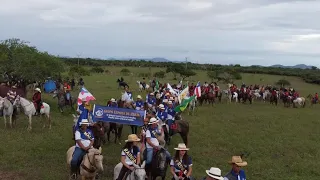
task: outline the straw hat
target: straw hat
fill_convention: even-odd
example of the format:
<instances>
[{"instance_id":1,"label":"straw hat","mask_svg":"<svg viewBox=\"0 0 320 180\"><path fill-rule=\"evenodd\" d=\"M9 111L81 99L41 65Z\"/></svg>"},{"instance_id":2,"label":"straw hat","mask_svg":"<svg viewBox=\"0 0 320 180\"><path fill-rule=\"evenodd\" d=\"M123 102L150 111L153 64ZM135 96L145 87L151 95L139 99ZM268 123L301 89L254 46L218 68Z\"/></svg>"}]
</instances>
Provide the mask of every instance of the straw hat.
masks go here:
<instances>
[{"instance_id":1,"label":"straw hat","mask_svg":"<svg viewBox=\"0 0 320 180\"><path fill-rule=\"evenodd\" d=\"M128 134L128 139L124 141L127 142L139 142L140 140L136 134L130 134L129 136Z\"/></svg>"},{"instance_id":2,"label":"straw hat","mask_svg":"<svg viewBox=\"0 0 320 180\"><path fill-rule=\"evenodd\" d=\"M177 148L173 148L176 150L180 151L180 150L184 151L188 151L189 149L189 147L188 149L184 143L179 143Z\"/></svg>"},{"instance_id":3,"label":"straw hat","mask_svg":"<svg viewBox=\"0 0 320 180\"><path fill-rule=\"evenodd\" d=\"M89 119L82 119L80 123L80 127L82 125L89 125L90 124L88 120Z\"/></svg>"},{"instance_id":4,"label":"straw hat","mask_svg":"<svg viewBox=\"0 0 320 180\"><path fill-rule=\"evenodd\" d=\"M137 99L142 99L141 95L139 95L138 94Z\"/></svg>"},{"instance_id":5,"label":"straw hat","mask_svg":"<svg viewBox=\"0 0 320 180\"><path fill-rule=\"evenodd\" d=\"M113 98L111 98L111 102L115 102L117 101Z\"/></svg>"},{"instance_id":6,"label":"straw hat","mask_svg":"<svg viewBox=\"0 0 320 180\"><path fill-rule=\"evenodd\" d=\"M220 169L215 167L211 167L210 170L206 170L207 175L213 178L218 180L222 180L224 179L221 175L221 171Z\"/></svg>"},{"instance_id":7,"label":"straw hat","mask_svg":"<svg viewBox=\"0 0 320 180\"><path fill-rule=\"evenodd\" d=\"M39 88L35 88L35 91L37 91L41 93L41 90Z\"/></svg>"},{"instance_id":8,"label":"straw hat","mask_svg":"<svg viewBox=\"0 0 320 180\"><path fill-rule=\"evenodd\" d=\"M170 93L166 93L165 96L170 96Z\"/></svg>"},{"instance_id":9,"label":"straw hat","mask_svg":"<svg viewBox=\"0 0 320 180\"><path fill-rule=\"evenodd\" d=\"M157 120L157 119L153 117L154 118L151 118L148 124L155 124L159 122L159 120Z\"/></svg>"},{"instance_id":10,"label":"straw hat","mask_svg":"<svg viewBox=\"0 0 320 180\"><path fill-rule=\"evenodd\" d=\"M242 160L243 159L239 156L232 156L232 157L231 161L227 162L230 164L235 164L240 167L242 167L247 166L247 162Z\"/></svg>"},{"instance_id":11,"label":"straw hat","mask_svg":"<svg viewBox=\"0 0 320 180\"><path fill-rule=\"evenodd\" d=\"M161 109L165 109L164 105L162 104L161 103L158 107Z\"/></svg>"}]
</instances>

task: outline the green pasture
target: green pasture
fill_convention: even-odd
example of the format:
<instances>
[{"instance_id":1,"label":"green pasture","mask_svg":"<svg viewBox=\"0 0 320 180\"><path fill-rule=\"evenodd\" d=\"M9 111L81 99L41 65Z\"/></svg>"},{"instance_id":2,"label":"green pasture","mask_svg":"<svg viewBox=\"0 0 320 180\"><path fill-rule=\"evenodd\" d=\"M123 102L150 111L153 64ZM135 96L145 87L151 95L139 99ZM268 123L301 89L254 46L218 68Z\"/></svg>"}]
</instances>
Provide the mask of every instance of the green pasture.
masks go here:
<instances>
[{"instance_id":1,"label":"green pasture","mask_svg":"<svg viewBox=\"0 0 320 180\"><path fill-rule=\"evenodd\" d=\"M224 98L222 103L211 106L207 105L198 108L194 116L183 115L190 123L190 154L193 159L193 176L200 180L205 174L205 170L213 166L221 168L224 175L231 169L227 163L232 155L244 153L248 165L245 169L249 180L258 180L262 179L273 180L284 180L319 179L320 173L316 170L320 160L320 121L318 117L319 105L311 107L309 102L304 109L284 108L282 102L276 107L268 103L256 102L252 105L246 104L227 104ZM43 100L51 105L53 125L51 130L43 129L40 118L33 117L33 132L27 132L27 117L20 115L15 129L4 129L4 124L0 123L1 142L0 151L0 179L60 180L68 178L68 170L66 164L66 150L73 145L72 136L72 114L70 110L62 114L57 111L56 100L46 93ZM121 77L120 73L121 67L105 67L109 70L109 74L94 74L88 77L84 77L85 87L98 99L95 103L103 105L112 97L119 98L121 92L117 88L116 80ZM282 78L289 80L294 88L298 90L301 96L306 97L309 93L313 94L319 90L320 86L308 84L297 78L255 74L243 74L243 80L237 82L238 84L244 82L248 84L272 84ZM105 170L102 179L109 180L113 179L113 168L120 160L120 150L122 146L111 142L103 147ZM135 76L141 72L155 72L161 70L156 68L128 68L133 74L129 76L123 76L133 92L134 96L138 95L136 81L143 78ZM189 82L210 81L206 76L206 72L198 71L196 76L188 79ZM173 148L182 140L177 134L168 150L173 153ZM166 79L160 79L161 82L177 83L178 80L172 80L172 75L168 73ZM125 126L122 141L126 138L130 131L129 127ZM78 92L74 91L72 95L77 96ZM224 90L226 85L219 84Z\"/></svg>"}]
</instances>

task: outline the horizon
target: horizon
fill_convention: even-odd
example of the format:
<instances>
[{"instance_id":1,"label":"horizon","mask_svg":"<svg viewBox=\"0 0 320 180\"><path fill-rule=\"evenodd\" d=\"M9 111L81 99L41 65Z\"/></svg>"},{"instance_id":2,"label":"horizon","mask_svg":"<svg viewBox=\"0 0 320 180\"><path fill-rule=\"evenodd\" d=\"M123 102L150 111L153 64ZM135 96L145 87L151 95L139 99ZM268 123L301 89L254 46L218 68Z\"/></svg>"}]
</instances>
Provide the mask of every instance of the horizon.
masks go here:
<instances>
[{"instance_id":1,"label":"horizon","mask_svg":"<svg viewBox=\"0 0 320 180\"><path fill-rule=\"evenodd\" d=\"M318 58L320 54L320 23L312 20L319 15L320 1L302 0L232 0L227 2L220 0L192 0L186 1L182 0L172 1L167 0L151 2L146 0L131 0L109 1L94 0L89 2L82 0L76 2L59 0L14 0L2 2L0 9L0 21L7 25L0 29L0 39L18 38L29 42L40 50L57 56L84 57L107 59L113 58L118 59L128 58L147 59L159 57L174 61L185 61L186 56L191 63L207 64L239 64L243 66L257 65L268 66L279 64L286 66L293 66L299 64L303 64L320 67L320 62Z\"/></svg>"}]
</instances>

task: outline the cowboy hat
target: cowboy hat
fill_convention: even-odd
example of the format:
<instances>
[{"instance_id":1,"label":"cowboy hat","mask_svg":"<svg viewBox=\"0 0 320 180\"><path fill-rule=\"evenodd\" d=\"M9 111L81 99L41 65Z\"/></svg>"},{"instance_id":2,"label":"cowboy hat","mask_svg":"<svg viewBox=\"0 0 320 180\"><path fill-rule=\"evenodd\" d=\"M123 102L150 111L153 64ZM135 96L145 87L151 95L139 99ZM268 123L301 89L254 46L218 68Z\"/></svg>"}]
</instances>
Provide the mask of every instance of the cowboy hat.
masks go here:
<instances>
[{"instance_id":1,"label":"cowboy hat","mask_svg":"<svg viewBox=\"0 0 320 180\"><path fill-rule=\"evenodd\" d=\"M163 102L163 103L167 103L168 101L168 99L164 99Z\"/></svg>"},{"instance_id":2,"label":"cowboy hat","mask_svg":"<svg viewBox=\"0 0 320 180\"><path fill-rule=\"evenodd\" d=\"M159 120L157 120L157 119L153 117L154 118L151 118L148 124L155 124L159 122Z\"/></svg>"},{"instance_id":3,"label":"cowboy hat","mask_svg":"<svg viewBox=\"0 0 320 180\"><path fill-rule=\"evenodd\" d=\"M82 119L80 123L79 122L80 127L82 125L89 125L90 124L88 120L89 119Z\"/></svg>"},{"instance_id":4,"label":"cowboy hat","mask_svg":"<svg viewBox=\"0 0 320 180\"><path fill-rule=\"evenodd\" d=\"M174 97L171 96L169 99L170 100L174 100Z\"/></svg>"},{"instance_id":5,"label":"cowboy hat","mask_svg":"<svg viewBox=\"0 0 320 180\"><path fill-rule=\"evenodd\" d=\"M142 99L141 95L139 95L138 94L137 99Z\"/></svg>"},{"instance_id":6,"label":"cowboy hat","mask_svg":"<svg viewBox=\"0 0 320 180\"><path fill-rule=\"evenodd\" d=\"M117 101L113 98L111 98L111 102L115 102Z\"/></svg>"},{"instance_id":7,"label":"cowboy hat","mask_svg":"<svg viewBox=\"0 0 320 180\"><path fill-rule=\"evenodd\" d=\"M161 103L158 107L161 109L165 109L164 105L162 104Z\"/></svg>"},{"instance_id":8,"label":"cowboy hat","mask_svg":"<svg viewBox=\"0 0 320 180\"><path fill-rule=\"evenodd\" d=\"M239 156L232 156L232 157L231 161L227 162L230 164L235 164L240 167L242 167L247 166L247 162L242 160L243 159Z\"/></svg>"},{"instance_id":9,"label":"cowboy hat","mask_svg":"<svg viewBox=\"0 0 320 180\"><path fill-rule=\"evenodd\" d=\"M213 178L218 180L222 180L224 179L221 175L221 171L220 169L215 167L211 167L210 170L206 170L207 175Z\"/></svg>"},{"instance_id":10,"label":"cowboy hat","mask_svg":"<svg viewBox=\"0 0 320 180\"><path fill-rule=\"evenodd\" d=\"M154 95L154 93L150 93L150 95Z\"/></svg>"},{"instance_id":11,"label":"cowboy hat","mask_svg":"<svg viewBox=\"0 0 320 180\"><path fill-rule=\"evenodd\" d=\"M124 141L127 142L139 142L140 140L136 134L130 134L129 136L128 134L128 139Z\"/></svg>"},{"instance_id":12,"label":"cowboy hat","mask_svg":"<svg viewBox=\"0 0 320 180\"><path fill-rule=\"evenodd\" d=\"M171 104L173 104L172 101L168 101L169 106Z\"/></svg>"},{"instance_id":13,"label":"cowboy hat","mask_svg":"<svg viewBox=\"0 0 320 180\"><path fill-rule=\"evenodd\" d=\"M188 149L184 143L179 143L177 148L173 148L176 150L180 151L180 150L184 151L188 151L189 149L189 147Z\"/></svg>"},{"instance_id":14,"label":"cowboy hat","mask_svg":"<svg viewBox=\"0 0 320 180\"><path fill-rule=\"evenodd\" d=\"M86 98L82 98L82 102L87 102Z\"/></svg>"},{"instance_id":15,"label":"cowboy hat","mask_svg":"<svg viewBox=\"0 0 320 180\"><path fill-rule=\"evenodd\" d=\"M41 90L39 88L35 88L35 91L37 91L41 93Z\"/></svg>"},{"instance_id":16,"label":"cowboy hat","mask_svg":"<svg viewBox=\"0 0 320 180\"><path fill-rule=\"evenodd\" d=\"M165 96L170 96L170 93L166 93Z\"/></svg>"}]
</instances>

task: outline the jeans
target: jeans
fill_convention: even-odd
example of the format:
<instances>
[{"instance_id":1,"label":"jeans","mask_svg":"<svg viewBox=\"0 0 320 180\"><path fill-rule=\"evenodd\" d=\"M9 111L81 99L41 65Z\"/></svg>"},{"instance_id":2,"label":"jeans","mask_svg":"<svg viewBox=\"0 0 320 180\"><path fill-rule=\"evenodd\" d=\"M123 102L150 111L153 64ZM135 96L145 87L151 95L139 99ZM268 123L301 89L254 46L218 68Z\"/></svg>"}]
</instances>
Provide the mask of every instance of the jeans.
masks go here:
<instances>
[{"instance_id":1,"label":"jeans","mask_svg":"<svg viewBox=\"0 0 320 180\"><path fill-rule=\"evenodd\" d=\"M82 161L83 157L86 153L84 150L78 147L75 147L75 148L71 162L71 169L72 173L77 173L78 168Z\"/></svg>"},{"instance_id":2,"label":"jeans","mask_svg":"<svg viewBox=\"0 0 320 180\"><path fill-rule=\"evenodd\" d=\"M146 164L151 164L153 156L153 148L147 148L147 157ZM166 157L167 161L169 162L171 160L171 156L169 152L165 149Z\"/></svg>"},{"instance_id":3,"label":"jeans","mask_svg":"<svg viewBox=\"0 0 320 180\"><path fill-rule=\"evenodd\" d=\"M69 100L70 100L71 94L70 96L70 92L67 92L66 95L66 99Z\"/></svg>"}]
</instances>

